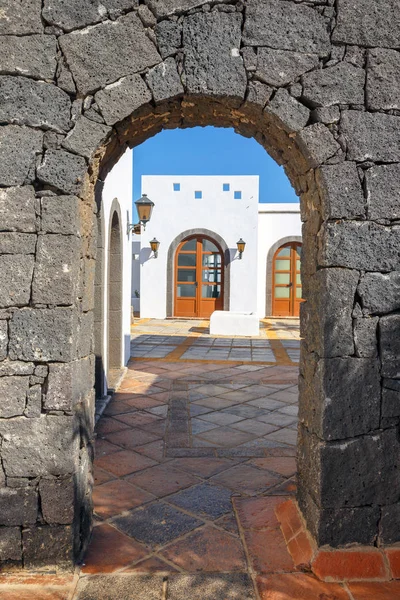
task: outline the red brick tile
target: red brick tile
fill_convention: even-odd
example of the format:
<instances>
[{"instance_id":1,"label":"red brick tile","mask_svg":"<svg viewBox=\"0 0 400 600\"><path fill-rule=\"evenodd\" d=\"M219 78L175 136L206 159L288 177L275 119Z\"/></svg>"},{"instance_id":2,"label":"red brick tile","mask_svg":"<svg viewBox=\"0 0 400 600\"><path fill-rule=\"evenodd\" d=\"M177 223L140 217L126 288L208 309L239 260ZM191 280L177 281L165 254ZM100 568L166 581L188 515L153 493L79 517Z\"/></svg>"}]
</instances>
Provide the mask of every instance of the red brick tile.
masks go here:
<instances>
[{"instance_id":1,"label":"red brick tile","mask_svg":"<svg viewBox=\"0 0 400 600\"><path fill-rule=\"evenodd\" d=\"M6 587L0 586L0 597L3 600L67 600L70 596L70 589L38 588L36 587L32 589L17 587Z\"/></svg>"},{"instance_id":2,"label":"red brick tile","mask_svg":"<svg viewBox=\"0 0 400 600\"><path fill-rule=\"evenodd\" d=\"M138 409L143 410L148 408L152 408L163 404L163 402L155 398L149 396L145 396L127 395L123 402Z\"/></svg>"},{"instance_id":3,"label":"red brick tile","mask_svg":"<svg viewBox=\"0 0 400 600\"><path fill-rule=\"evenodd\" d=\"M125 413L128 413L137 410L121 401L117 402L113 400L112 400L106 408L103 414L106 416L113 416Z\"/></svg>"},{"instance_id":4,"label":"red brick tile","mask_svg":"<svg viewBox=\"0 0 400 600\"><path fill-rule=\"evenodd\" d=\"M115 480L95 487L93 493L94 510L97 515L106 519L112 516L119 514L124 511L134 508L152 500L154 497L148 493L135 487L125 480Z\"/></svg>"},{"instance_id":5,"label":"red brick tile","mask_svg":"<svg viewBox=\"0 0 400 600\"><path fill-rule=\"evenodd\" d=\"M213 477L211 481L217 482L224 486L234 489L239 492L241 491L249 495L253 495L260 493L277 484L283 480L278 476L269 472L260 470L247 464L240 464Z\"/></svg>"},{"instance_id":6,"label":"red brick tile","mask_svg":"<svg viewBox=\"0 0 400 600\"><path fill-rule=\"evenodd\" d=\"M301 574L279 574L268 577L257 577L257 587L261 600L350 600L349 596L345 589L339 584L322 582L309 575Z\"/></svg>"},{"instance_id":7,"label":"red brick tile","mask_svg":"<svg viewBox=\"0 0 400 600\"><path fill-rule=\"evenodd\" d=\"M164 457L164 444L163 440L157 440L157 441L141 446L135 447L135 451L145 455L157 461L161 462Z\"/></svg>"},{"instance_id":8,"label":"red brick tile","mask_svg":"<svg viewBox=\"0 0 400 600\"><path fill-rule=\"evenodd\" d=\"M107 440L114 444L130 449L134 449L136 446L140 446L157 440L160 437L150 432L149 432L136 428L131 428L121 431L113 433L107 435Z\"/></svg>"},{"instance_id":9,"label":"red brick tile","mask_svg":"<svg viewBox=\"0 0 400 600\"><path fill-rule=\"evenodd\" d=\"M111 573L145 557L148 553L146 547L123 534L107 523L94 527L91 541L82 566L82 573Z\"/></svg>"},{"instance_id":10,"label":"red brick tile","mask_svg":"<svg viewBox=\"0 0 400 600\"><path fill-rule=\"evenodd\" d=\"M291 499L286 502L278 504L276 508L276 514L281 526L282 531L286 541L287 542L302 529L303 525L299 514L297 504Z\"/></svg>"},{"instance_id":11,"label":"red brick tile","mask_svg":"<svg viewBox=\"0 0 400 600\"><path fill-rule=\"evenodd\" d=\"M254 459L250 461L254 466L276 472L284 476L289 477L296 473L296 461L294 457L269 457L267 458L262 458Z\"/></svg>"},{"instance_id":12,"label":"red brick tile","mask_svg":"<svg viewBox=\"0 0 400 600\"><path fill-rule=\"evenodd\" d=\"M129 567L122 572L127 573L136 572L139 573L176 573L178 570L171 566L162 560L157 556L153 556L138 563L133 566Z\"/></svg>"},{"instance_id":13,"label":"red brick tile","mask_svg":"<svg viewBox=\"0 0 400 600\"><path fill-rule=\"evenodd\" d=\"M128 427L126 424L111 417L106 417L102 416L98 422L96 426L96 433L102 436L113 432L122 430Z\"/></svg>"},{"instance_id":14,"label":"red brick tile","mask_svg":"<svg viewBox=\"0 0 400 600\"><path fill-rule=\"evenodd\" d=\"M119 477L141 470L156 464L152 459L143 456L135 452L128 450L123 450L123 451L100 457L96 461L96 466L99 466L109 472Z\"/></svg>"},{"instance_id":15,"label":"red brick tile","mask_svg":"<svg viewBox=\"0 0 400 600\"><path fill-rule=\"evenodd\" d=\"M352 583L348 585L354 600L395 600L400 598L400 581L390 581L392 582L372 583L374 582L366 583Z\"/></svg>"},{"instance_id":16,"label":"red brick tile","mask_svg":"<svg viewBox=\"0 0 400 600\"><path fill-rule=\"evenodd\" d=\"M240 524L243 529L250 529L273 528L279 529L279 522L275 513L275 508L280 504L284 502L286 498L270 496L255 498L233 498L233 503L236 509Z\"/></svg>"},{"instance_id":17,"label":"red brick tile","mask_svg":"<svg viewBox=\"0 0 400 600\"><path fill-rule=\"evenodd\" d=\"M174 493L181 489L191 486L199 482L197 478L188 473L179 470L174 468L168 462L160 465L150 468L143 472L132 475L129 479L132 483L159 497Z\"/></svg>"},{"instance_id":18,"label":"red brick tile","mask_svg":"<svg viewBox=\"0 0 400 600\"><path fill-rule=\"evenodd\" d=\"M74 574L57 575L44 573L40 574L36 573L18 572L20 573L9 575L0 575L0 585L7 585L9 586L13 585L42 586L47 588L52 586L63 587L74 585ZM3 597L0 593L0 598L4 598Z\"/></svg>"},{"instance_id":19,"label":"red brick tile","mask_svg":"<svg viewBox=\"0 0 400 600\"><path fill-rule=\"evenodd\" d=\"M284 538L280 529L270 529L266 530L244 530L244 536L249 558L255 571L259 573L292 572L296 569L292 558L288 552Z\"/></svg>"},{"instance_id":20,"label":"red brick tile","mask_svg":"<svg viewBox=\"0 0 400 600\"><path fill-rule=\"evenodd\" d=\"M116 415L115 418L125 423L131 427L140 427L146 424L159 420L159 417L150 413L143 411L138 411L127 414Z\"/></svg>"},{"instance_id":21,"label":"red brick tile","mask_svg":"<svg viewBox=\"0 0 400 600\"><path fill-rule=\"evenodd\" d=\"M181 458L172 460L171 464L176 467L204 478L207 478L230 468L236 464L235 462L227 459L209 458Z\"/></svg>"},{"instance_id":22,"label":"red brick tile","mask_svg":"<svg viewBox=\"0 0 400 600\"><path fill-rule=\"evenodd\" d=\"M211 527L206 527L191 534L185 538L171 545L160 554L183 569L191 572L196 571L218 572L225 571L242 571L246 569L245 554L239 539Z\"/></svg>"},{"instance_id":23,"label":"red brick tile","mask_svg":"<svg viewBox=\"0 0 400 600\"><path fill-rule=\"evenodd\" d=\"M305 570L309 571L311 562L314 554L314 550L309 538L306 532L302 529L298 534L287 543L287 548L293 559L294 563L299 570Z\"/></svg>"},{"instance_id":24,"label":"red brick tile","mask_svg":"<svg viewBox=\"0 0 400 600\"><path fill-rule=\"evenodd\" d=\"M95 442L95 453L96 457L98 457L110 454L114 452L118 452L122 449L118 446L106 440L101 438L97 438Z\"/></svg>"},{"instance_id":25,"label":"red brick tile","mask_svg":"<svg viewBox=\"0 0 400 600\"><path fill-rule=\"evenodd\" d=\"M385 552L387 556L390 567L392 574L393 579L400 579L400 548L394 548L392 549L386 549Z\"/></svg>"},{"instance_id":26,"label":"red brick tile","mask_svg":"<svg viewBox=\"0 0 400 600\"><path fill-rule=\"evenodd\" d=\"M312 569L316 576L322 580L329 578L330 580L341 581L347 580L349 581L370 579L386 579L388 575L386 567L384 563L383 554L377 549L372 548L364 551L353 550L319 551L312 565Z\"/></svg>"},{"instance_id":27,"label":"red brick tile","mask_svg":"<svg viewBox=\"0 0 400 600\"><path fill-rule=\"evenodd\" d=\"M94 485L100 485L107 482L112 480L116 478L115 477L114 475L102 469L95 464L94 467L93 471L94 475Z\"/></svg>"}]
</instances>

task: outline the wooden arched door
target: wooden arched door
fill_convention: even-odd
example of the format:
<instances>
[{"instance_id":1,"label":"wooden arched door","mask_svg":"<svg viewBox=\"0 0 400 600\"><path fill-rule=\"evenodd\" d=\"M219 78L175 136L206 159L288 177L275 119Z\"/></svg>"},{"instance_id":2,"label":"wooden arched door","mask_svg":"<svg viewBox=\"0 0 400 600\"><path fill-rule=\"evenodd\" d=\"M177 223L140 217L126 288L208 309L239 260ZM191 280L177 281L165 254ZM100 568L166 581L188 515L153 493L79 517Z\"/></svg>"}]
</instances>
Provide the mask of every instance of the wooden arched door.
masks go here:
<instances>
[{"instance_id":1,"label":"wooden arched door","mask_svg":"<svg viewBox=\"0 0 400 600\"><path fill-rule=\"evenodd\" d=\"M302 288L300 271L301 261L301 253L302 245L298 242L290 242L282 246L276 251L273 261L273 281L272 290L273 298L272 307L274 316L299 316L299 308L302 301Z\"/></svg>"},{"instance_id":2,"label":"wooden arched door","mask_svg":"<svg viewBox=\"0 0 400 600\"><path fill-rule=\"evenodd\" d=\"M209 318L214 310L223 310L223 289L224 265L223 252L216 242L210 238L202 236L194 236L182 241L176 252L174 273L175 303L174 315L178 317L186 317Z\"/></svg>"}]
</instances>

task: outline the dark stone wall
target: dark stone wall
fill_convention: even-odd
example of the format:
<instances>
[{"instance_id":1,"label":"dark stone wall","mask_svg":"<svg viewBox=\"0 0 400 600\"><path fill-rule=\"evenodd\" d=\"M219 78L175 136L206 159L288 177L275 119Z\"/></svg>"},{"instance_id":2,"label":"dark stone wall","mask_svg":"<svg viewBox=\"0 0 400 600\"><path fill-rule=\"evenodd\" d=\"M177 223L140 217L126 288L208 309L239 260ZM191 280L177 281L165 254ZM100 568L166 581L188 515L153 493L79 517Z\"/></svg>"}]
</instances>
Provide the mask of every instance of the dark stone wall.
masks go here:
<instances>
[{"instance_id":1,"label":"dark stone wall","mask_svg":"<svg viewBox=\"0 0 400 600\"><path fill-rule=\"evenodd\" d=\"M399 421L400 417L399 314L400 182L400 110L399 57L400 13L398 0L305 0L95 0L88 2L81 0L3 0L0 16L0 266L2 281L0 292L0 562L32 568L47 565L68 566L86 545L91 525L91 507L94 357L93 334L97 216L99 209L94 190L124 151L163 129L199 125L231 126L244 136L253 136L286 171L301 200L304 240L302 329L298 500L309 528L320 544L343 545L350 543L382 544L400 541Z\"/></svg>"}]
</instances>

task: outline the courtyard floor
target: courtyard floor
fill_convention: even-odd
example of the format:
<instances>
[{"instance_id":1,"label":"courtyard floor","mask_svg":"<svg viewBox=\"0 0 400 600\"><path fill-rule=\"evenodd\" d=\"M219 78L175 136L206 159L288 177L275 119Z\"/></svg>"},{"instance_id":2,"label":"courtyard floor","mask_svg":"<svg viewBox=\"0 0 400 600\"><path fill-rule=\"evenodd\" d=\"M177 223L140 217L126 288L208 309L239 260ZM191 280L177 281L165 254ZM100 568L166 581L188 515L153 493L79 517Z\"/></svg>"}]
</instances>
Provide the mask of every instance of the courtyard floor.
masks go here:
<instances>
[{"instance_id":1,"label":"courtyard floor","mask_svg":"<svg viewBox=\"0 0 400 600\"><path fill-rule=\"evenodd\" d=\"M132 358L122 382L97 424L94 500L95 522L92 539L83 563L77 567L74 577L32 575L29 582L16 576L0 577L0 597L10 600L56 599L61 600L309 600L392 600L400 597L400 583L322 583L309 574L296 571L275 514L275 508L295 492L297 406L298 394L297 387L299 348L298 321L263 321L259 338L212 337L208 335L208 322L141 320L132 327Z\"/></svg>"}]
</instances>

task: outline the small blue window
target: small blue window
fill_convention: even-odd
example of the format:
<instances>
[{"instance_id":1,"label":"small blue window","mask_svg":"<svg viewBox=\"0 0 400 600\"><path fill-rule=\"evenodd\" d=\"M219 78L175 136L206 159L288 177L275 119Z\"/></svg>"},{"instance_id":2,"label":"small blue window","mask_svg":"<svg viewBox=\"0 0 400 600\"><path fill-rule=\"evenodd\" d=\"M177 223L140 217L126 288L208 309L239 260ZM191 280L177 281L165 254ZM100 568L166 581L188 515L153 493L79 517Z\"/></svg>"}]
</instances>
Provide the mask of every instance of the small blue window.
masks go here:
<instances>
[{"instance_id":1,"label":"small blue window","mask_svg":"<svg viewBox=\"0 0 400 600\"><path fill-rule=\"evenodd\" d=\"M241 199L242 197L242 192L240 191L235 191L234 194L234 199Z\"/></svg>"},{"instance_id":2,"label":"small blue window","mask_svg":"<svg viewBox=\"0 0 400 600\"><path fill-rule=\"evenodd\" d=\"M176 191L180 191L180 183L173 183L173 190Z\"/></svg>"},{"instance_id":3,"label":"small blue window","mask_svg":"<svg viewBox=\"0 0 400 600\"><path fill-rule=\"evenodd\" d=\"M229 191L230 189L230 184L228 183L224 183L223 186L223 191Z\"/></svg>"},{"instance_id":4,"label":"small blue window","mask_svg":"<svg viewBox=\"0 0 400 600\"><path fill-rule=\"evenodd\" d=\"M195 191L194 193L195 199L201 199L202 197L202 191Z\"/></svg>"}]
</instances>

